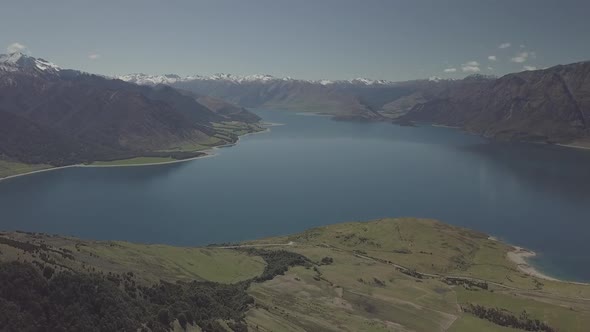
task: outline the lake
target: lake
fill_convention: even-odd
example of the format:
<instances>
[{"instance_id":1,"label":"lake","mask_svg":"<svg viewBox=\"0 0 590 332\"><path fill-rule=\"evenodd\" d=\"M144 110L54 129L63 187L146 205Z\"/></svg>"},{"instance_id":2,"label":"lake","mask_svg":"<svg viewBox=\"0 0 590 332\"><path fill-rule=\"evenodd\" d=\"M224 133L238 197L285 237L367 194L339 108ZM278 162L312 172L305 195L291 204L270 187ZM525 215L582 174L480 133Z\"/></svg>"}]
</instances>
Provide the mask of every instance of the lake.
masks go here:
<instances>
[{"instance_id":1,"label":"lake","mask_svg":"<svg viewBox=\"0 0 590 332\"><path fill-rule=\"evenodd\" d=\"M431 218L485 232L511 243L532 249L540 254L533 263L552 276L590 282L590 152L553 146L492 142L454 129L426 126L418 127L402 127L384 123L337 122L325 117L266 110L257 112L265 121L284 124L272 127L269 132L243 137L237 146L217 150L217 156L176 164L138 167L94 168L69 168L0 181L0 229L56 233L91 239L127 240L137 242L195 245L237 241L298 232L311 227L340 222L388 217L410 216Z\"/></svg>"}]
</instances>

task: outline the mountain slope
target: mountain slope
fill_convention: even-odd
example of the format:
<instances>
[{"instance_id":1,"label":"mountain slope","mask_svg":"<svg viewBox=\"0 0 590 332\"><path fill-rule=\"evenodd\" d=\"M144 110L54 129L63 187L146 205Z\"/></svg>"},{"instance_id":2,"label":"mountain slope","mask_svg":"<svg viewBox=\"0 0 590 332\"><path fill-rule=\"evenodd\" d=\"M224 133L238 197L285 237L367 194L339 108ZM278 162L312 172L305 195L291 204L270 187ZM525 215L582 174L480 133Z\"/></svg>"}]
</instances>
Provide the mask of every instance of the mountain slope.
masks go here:
<instances>
[{"instance_id":1,"label":"mountain slope","mask_svg":"<svg viewBox=\"0 0 590 332\"><path fill-rule=\"evenodd\" d=\"M151 87L138 85L72 70L64 70L46 61L16 53L8 55L0 55L0 113L1 157L26 162L35 162L59 165L139 156L146 152L168 148L179 143L205 141L218 133L212 124L231 121L246 123L257 123L259 118L245 110L240 110L242 114L220 113L198 102L196 98L166 86ZM221 100L219 104L229 106Z\"/></svg>"},{"instance_id":2,"label":"mountain slope","mask_svg":"<svg viewBox=\"0 0 590 332\"><path fill-rule=\"evenodd\" d=\"M584 62L567 65L562 65L543 70L529 71L507 75L500 78L457 84L443 91L431 95L428 100L416 104L402 119L413 121L433 122L453 126L458 126L482 135L495 138L555 142L565 142L590 138L590 62Z\"/></svg>"}]
</instances>

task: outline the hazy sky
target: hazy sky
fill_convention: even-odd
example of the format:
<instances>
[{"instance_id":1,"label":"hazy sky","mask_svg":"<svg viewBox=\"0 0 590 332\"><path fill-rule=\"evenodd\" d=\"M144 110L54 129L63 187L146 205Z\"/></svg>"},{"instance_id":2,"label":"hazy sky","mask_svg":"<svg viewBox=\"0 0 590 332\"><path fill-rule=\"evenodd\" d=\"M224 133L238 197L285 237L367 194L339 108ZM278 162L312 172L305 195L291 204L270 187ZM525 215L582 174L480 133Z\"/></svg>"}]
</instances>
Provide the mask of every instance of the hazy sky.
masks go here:
<instances>
[{"instance_id":1,"label":"hazy sky","mask_svg":"<svg viewBox=\"0 0 590 332\"><path fill-rule=\"evenodd\" d=\"M433 76L462 77L475 72L498 75L522 70L527 66L540 68L590 59L590 1L499 0L495 1L469 0L462 1L328 0L247 0L225 1L124 0L62 1L0 0L0 46L14 50L24 47L31 55L52 61L63 67L110 75L138 72L150 73L209 74L224 72L244 75L257 73L308 79L344 79L358 77L395 80L403 80Z\"/></svg>"}]
</instances>

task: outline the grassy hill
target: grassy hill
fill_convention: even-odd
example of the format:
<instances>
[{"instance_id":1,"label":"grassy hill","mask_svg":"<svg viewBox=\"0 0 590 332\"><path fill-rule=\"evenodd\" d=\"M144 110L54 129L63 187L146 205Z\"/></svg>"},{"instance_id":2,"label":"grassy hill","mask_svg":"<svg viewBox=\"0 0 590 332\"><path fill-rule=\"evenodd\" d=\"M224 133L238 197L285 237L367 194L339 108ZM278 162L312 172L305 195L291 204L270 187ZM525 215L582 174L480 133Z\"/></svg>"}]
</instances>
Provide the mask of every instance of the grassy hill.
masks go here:
<instances>
[{"instance_id":1,"label":"grassy hill","mask_svg":"<svg viewBox=\"0 0 590 332\"><path fill-rule=\"evenodd\" d=\"M525 274L506 255L515 248L489 238L484 234L430 220L414 219L382 219L374 221L338 224L312 229L299 234L251 241L237 245L194 248L92 241L30 233L0 233L0 260L4 266L18 262L30 265L41 275L50 267L54 272L47 280L50 289L63 273L104 280L128 280L112 284L113 289L136 295L137 302L128 301L123 304L140 312L135 322L150 330L166 329L189 330L311 331L583 331L590 325L590 286L543 279ZM212 298L231 315L217 315L204 311L202 304L182 296L205 286L221 296ZM0 286L0 305L8 299ZM171 284L184 290L180 293L168 290ZM164 309L168 316L160 323L159 315ZM138 287L132 292L127 289L130 282ZM157 288L159 296L152 296ZM186 322L187 315L193 318Z\"/></svg>"}]
</instances>

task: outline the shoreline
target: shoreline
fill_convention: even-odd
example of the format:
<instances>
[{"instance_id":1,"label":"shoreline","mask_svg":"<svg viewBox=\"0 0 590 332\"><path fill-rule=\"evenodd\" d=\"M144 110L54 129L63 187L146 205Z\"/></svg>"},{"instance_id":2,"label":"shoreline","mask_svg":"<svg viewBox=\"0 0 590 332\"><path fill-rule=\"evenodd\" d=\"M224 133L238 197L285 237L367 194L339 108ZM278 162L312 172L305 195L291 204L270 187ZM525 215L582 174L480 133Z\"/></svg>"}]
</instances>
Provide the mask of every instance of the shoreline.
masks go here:
<instances>
[{"instance_id":1,"label":"shoreline","mask_svg":"<svg viewBox=\"0 0 590 332\"><path fill-rule=\"evenodd\" d=\"M427 125L438 128L445 128L459 130L463 132L468 134L477 136L490 141L502 142L503 141L492 137L485 136L481 133L469 130L463 127L457 126L452 126L434 123L428 122L413 122L416 124L421 125L419 124ZM518 140L509 142L516 143L536 144L548 146L557 146L569 149L582 150L590 150L590 145L580 145L573 143L554 143L539 141L534 141Z\"/></svg>"},{"instance_id":2,"label":"shoreline","mask_svg":"<svg viewBox=\"0 0 590 332\"><path fill-rule=\"evenodd\" d=\"M568 148L584 150L590 150L590 146L585 146L573 144L558 144L560 143L556 144L555 145Z\"/></svg>"},{"instance_id":3,"label":"shoreline","mask_svg":"<svg viewBox=\"0 0 590 332\"><path fill-rule=\"evenodd\" d=\"M440 124L431 124L432 127L444 128L457 129L463 129L460 127L456 126L452 126Z\"/></svg>"},{"instance_id":4,"label":"shoreline","mask_svg":"<svg viewBox=\"0 0 590 332\"><path fill-rule=\"evenodd\" d=\"M581 285L590 285L590 283L572 281L549 276L531 264L528 260L538 255L535 251L518 246L507 244L511 248L506 254L506 259L515 264L520 272L522 272L527 275L541 279L551 281ZM502 242L496 237L492 236L488 236L489 240L493 241Z\"/></svg>"},{"instance_id":5,"label":"shoreline","mask_svg":"<svg viewBox=\"0 0 590 332\"><path fill-rule=\"evenodd\" d=\"M0 178L0 182L14 178L30 175L43 172L56 171L61 169L72 168L102 168L125 167L139 167L172 164L192 161L197 159L204 158L213 157L217 154L209 154L206 152L210 152L214 149L203 150L204 155L199 156L185 159L151 163L133 164L109 165L77 164L57 167L53 167L20 174L11 175L9 176Z\"/></svg>"},{"instance_id":6,"label":"shoreline","mask_svg":"<svg viewBox=\"0 0 590 332\"><path fill-rule=\"evenodd\" d=\"M524 248L519 246L511 246L512 250L507 253L507 259L512 262L516 264L519 271L531 276L550 281L586 286L590 286L589 282L574 281L552 277L542 272L528 262L528 259L535 257L537 253L529 249ZM496 239L490 236L490 239L496 240Z\"/></svg>"},{"instance_id":7,"label":"shoreline","mask_svg":"<svg viewBox=\"0 0 590 332\"><path fill-rule=\"evenodd\" d=\"M509 260L517 265L518 270L528 275L542 279L551 281L566 282L566 283L571 281L558 279L547 275L540 271L529 263L527 260L537 255L534 251L526 249L522 247L516 246L512 246L512 250L507 253L508 260Z\"/></svg>"},{"instance_id":8,"label":"shoreline","mask_svg":"<svg viewBox=\"0 0 590 332\"><path fill-rule=\"evenodd\" d=\"M11 179L34 174L39 173L59 170L69 168L99 168L122 167L139 167L163 165L187 162L197 160L197 159L208 158L217 156L215 150L217 149L234 146L238 144L241 138L246 136L268 132L269 132L271 126L281 125L283 124L268 124L264 123L263 125L267 129L256 132L247 133L238 137L238 140L235 142L212 147L208 149L195 152L201 152L205 154L199 156L185 159L167 161L161 162L136 164L106 165L78 164L47 168L24 173L11 175L0 178L0 182Z\"/></svg>"}]
</instances>

